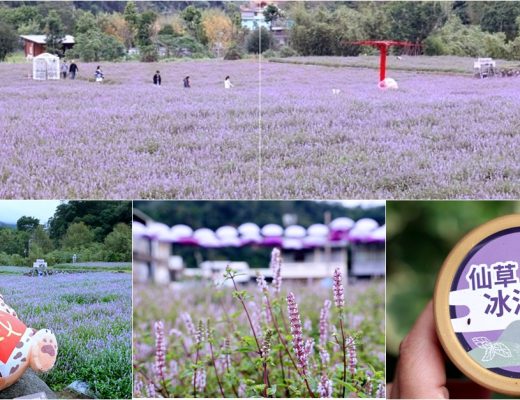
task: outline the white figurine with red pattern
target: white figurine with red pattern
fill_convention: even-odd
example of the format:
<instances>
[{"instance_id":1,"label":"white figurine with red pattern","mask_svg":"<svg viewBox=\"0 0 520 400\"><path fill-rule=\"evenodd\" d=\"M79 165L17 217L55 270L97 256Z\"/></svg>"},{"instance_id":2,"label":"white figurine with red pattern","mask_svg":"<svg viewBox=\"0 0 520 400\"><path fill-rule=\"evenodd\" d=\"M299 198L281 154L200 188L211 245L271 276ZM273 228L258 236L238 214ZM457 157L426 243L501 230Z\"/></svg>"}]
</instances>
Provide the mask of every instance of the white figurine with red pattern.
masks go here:
<instances>
[{"instance_id":1,"label":"white figurine with red pattern","mask_svg":"<svg viewBox=\"0 0 520 400\"><path fill-rule=\"evenodd\" d=\"M16 382L29 367L38 372L45 372L50 370L54 365L57 357L58 347L55 335L49 330L45 329L37 331L34 329L26 327L19 319L15 311L5 303L2 295L0 295L0 391L10 386Z\"/></svg>"}]
</instances>

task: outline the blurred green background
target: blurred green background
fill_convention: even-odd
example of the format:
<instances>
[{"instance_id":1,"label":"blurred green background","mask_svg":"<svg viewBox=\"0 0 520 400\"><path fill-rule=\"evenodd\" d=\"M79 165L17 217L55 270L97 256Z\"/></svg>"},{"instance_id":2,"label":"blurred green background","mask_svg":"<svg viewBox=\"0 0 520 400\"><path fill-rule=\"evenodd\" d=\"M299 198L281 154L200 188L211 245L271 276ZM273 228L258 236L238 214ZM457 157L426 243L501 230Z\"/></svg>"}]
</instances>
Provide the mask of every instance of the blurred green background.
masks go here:
<instances>
[{"instance_id":1,"label":"blurred green background","mask_svg":"<svg viewBox=\"0 0 520 400\"><path fill-rule=\"evenodd\" d=\"M474 228L496 217L514 213L520 213L520 202L506 201L387 201L387 381L393 380L399 345L412 326L418 316L432 296L437 274L444 260L455 244L467 233ZM456 371L449 368L448 375L456 375Z\"/></svg>"}]
</instances>

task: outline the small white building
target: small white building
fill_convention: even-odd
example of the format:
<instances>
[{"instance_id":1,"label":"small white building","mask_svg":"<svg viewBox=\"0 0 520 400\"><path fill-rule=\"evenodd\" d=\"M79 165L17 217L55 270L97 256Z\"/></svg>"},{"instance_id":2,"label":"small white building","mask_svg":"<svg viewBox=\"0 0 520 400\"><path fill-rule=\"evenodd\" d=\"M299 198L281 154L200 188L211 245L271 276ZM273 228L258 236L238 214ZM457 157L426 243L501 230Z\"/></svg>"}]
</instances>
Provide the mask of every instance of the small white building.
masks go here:
<instances>
[{"instance_id":1,"label":"small white building","mask_svg":"<svg viewBox=\"0 0 520 400\"><path fill-rule=\"evenodd\" d=\"M60 60L58 56L53 55L49 53L43 53L38 56L33 58L33 80L60 80Z\"/></svg>"}]
</instances>

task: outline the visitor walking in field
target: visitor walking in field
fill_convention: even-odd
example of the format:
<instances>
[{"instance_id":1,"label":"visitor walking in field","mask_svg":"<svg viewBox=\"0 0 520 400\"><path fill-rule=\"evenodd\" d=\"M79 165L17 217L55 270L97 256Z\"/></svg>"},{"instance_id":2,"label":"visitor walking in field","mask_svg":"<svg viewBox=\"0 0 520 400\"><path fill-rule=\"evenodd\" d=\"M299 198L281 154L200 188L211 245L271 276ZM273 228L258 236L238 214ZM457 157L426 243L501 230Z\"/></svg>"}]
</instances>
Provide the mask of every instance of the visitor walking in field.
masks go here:
<instances>
[{"instance_id":1,"label":"visitor walking in field","mask_svg":"<svg viewBox=\"0 0 520 400\"><path fill-rule=\"evenodd\" d=\"M161 86L162 79L161 78L160 71L157 70L154 76L153 77L153 81L154 85L159 86Z\"/></svg>"},{"instance_id":2,"label":"visitor walking in field","mask_svg":"<svg viewBox=\"0 0 520 400\"><path fill-rule=\"evenodd\" d=\"M226 76L224 83L224 85L225 89L229 89L233 87L234 86L231 82L230 80L230 76Z\"/></svg>"},{"instance_id":3,"label":"visitor walking in field","mask_svg":"<svg viewBox=\"0 0 520 400\"><path fill-rule=\"evenodd\" d=\"M61 74L63 79L65 79L67 78L67 74L69 69L69 66L65 60L64 60L61 67Z\"/></svg>"},{"instance_id":4,"label":"visitor walking in field","mask_svg":"<svg viewBox=\"0 0 520 400\"><path fill-rule=\"evenodd\" d=\"M103 82L104 78L104 75L101 69L101 66L97 66L97 68L95 72L95 78L96 82L100 82L99 83Z\"/></svg>"},{"instance_id":5,"label":"visitor walking in field","mask_svg":"<svg viewBox=\"0 0 520 400\"><path fill-rule=\"evenodd\" d=\"M191 88L190 81L190 77L188 76L186 76L183 81L184 85L184 88Z\"/></svg>"},{"instance_id":6,"label":"visitor walking in field","mask_svg":"<svg viewBox=\"0 0 520 400\"><path fill-rule=\"evenodd\" d=\"M74 60L72 60L69 69L70 77L73 81L75 79L76 75L79 71L79 69L77 65Z\"/></svg>"}]
</instances>

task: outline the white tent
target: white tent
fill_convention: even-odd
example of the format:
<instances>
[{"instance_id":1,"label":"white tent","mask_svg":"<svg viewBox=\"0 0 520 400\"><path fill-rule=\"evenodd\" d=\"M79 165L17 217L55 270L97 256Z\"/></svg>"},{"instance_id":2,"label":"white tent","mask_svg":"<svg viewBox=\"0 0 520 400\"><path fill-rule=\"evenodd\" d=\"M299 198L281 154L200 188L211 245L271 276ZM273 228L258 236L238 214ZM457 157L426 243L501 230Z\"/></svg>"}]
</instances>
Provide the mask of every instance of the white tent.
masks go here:
<instances>
[{"instance_id":1,"label":"white tent","mask_svg":"<svg viewBox=\"0 0 520 400\"><path fill-rule=\"evenodd\" d=\"M49 53L43 53L33 59L33 80L60 80L60 61L58 56L53 55Z\"/></svg>"}]
</instances>

